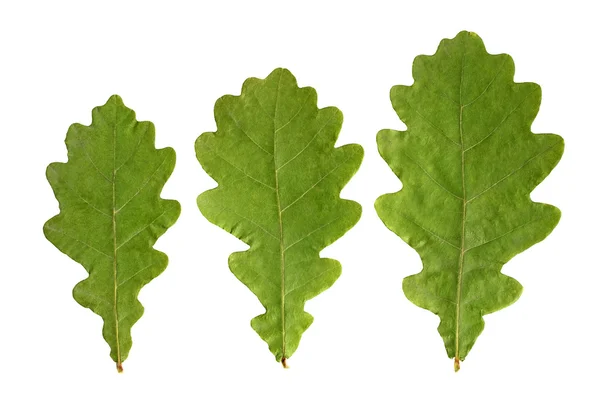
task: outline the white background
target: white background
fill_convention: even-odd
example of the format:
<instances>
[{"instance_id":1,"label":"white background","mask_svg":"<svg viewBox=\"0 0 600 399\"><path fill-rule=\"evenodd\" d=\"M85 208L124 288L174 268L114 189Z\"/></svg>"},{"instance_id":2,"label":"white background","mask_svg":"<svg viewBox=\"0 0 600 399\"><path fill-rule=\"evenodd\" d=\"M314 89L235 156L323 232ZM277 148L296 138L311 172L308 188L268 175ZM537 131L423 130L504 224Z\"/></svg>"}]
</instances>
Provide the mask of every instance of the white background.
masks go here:
<instances>
[{"instance_id":1,"label":"white background","mask_svg":"<svg viewBox=\"0 0 600 399\"><path fill-rule=\"evenodd\" d=\"M428 1L363 2L283 1L138 2L134 1L2 1L0 8L1 267L0 282L0 398L198 398L372 398L387 397L536 398L547 397L596 398L599 394L599 339L598 184L599 110L598 13L589 1L544 2ZM378 195L399 190L400 184L376 151L375 134L382 128L403 129L387 97L392 84L412 84L411 67L415 55L434 53L441 39L453 37L464 28L479 33L491 53L508 52L516 63L516 81L535 81L543 87L542 108L533 126L534 132L555 132L565 137L566 149L561 163L533 194L533 199L557 205L564 213L560 224L546 240L514 258L503 270L524 284L524 294L515 305L486 317L486 328L456 375L437 332L438 317L411 304L402 293L401 280L421 269L419 255L383 226L372 205ZM344 273L334 286L305 306L316 319L284 371L248 322L263 311L259 301L228 271L227 256L246 246L202 217L195 204L197 194L215 185L196 162L193 144L199 133L215 130L212 105L223 94L238 94L246 77L265 77L279 65L290 69L301 85L317 88L320 107L339 106L345 118L339 143L359 142L366 150L363 166L341 194L363 204L363 217L355 228L321 254L341 261ZM91 123L91 110L117 92L140 119L155 122L157 147L172 146L177 152L177 165L161 196L181 201L181 218L155 245L170 256L168 269L140 292L145 314L132 330L134 343L122 375L118 375L101 334L101 319L72 300L71 289L86 276L84 269L55 248L42 235L42 224L58 212L58 205L44 176L47 163L66 160L65 133L72 122Z\"/></svg>"}]
</instances>

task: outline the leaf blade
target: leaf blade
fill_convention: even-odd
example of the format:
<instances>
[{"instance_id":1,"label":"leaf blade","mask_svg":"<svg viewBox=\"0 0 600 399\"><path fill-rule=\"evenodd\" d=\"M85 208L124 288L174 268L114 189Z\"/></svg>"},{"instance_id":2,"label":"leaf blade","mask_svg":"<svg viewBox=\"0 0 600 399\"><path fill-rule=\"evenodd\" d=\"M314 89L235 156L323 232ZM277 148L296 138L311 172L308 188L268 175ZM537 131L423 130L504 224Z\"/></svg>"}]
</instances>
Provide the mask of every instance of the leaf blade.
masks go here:
<instances>
[{"instance_id":1,"label":"leaf blade","mask_svg":"<svg viewBox=\"0 0 600 399\"><path fill-rule=\"evenodd\" d=\"M143 307L136 298L140 289L164 270L168 261L165 254L152 248L155 242L179 217L180 207L177 201L160 199L159 193L174 168L175 152L169 148L158 150L154 149L154 126L149 122L137 122L133 111L126 107L119 96L112 96L105 105L93 109L91 126L72 124L65 140L68 151L68 163L51 163L47 169L47 177L59 203L60 213L46 222L43 229L46 238L62 252L83 266L90 275L73 288L73 297L78 303L99 315L104 319L103 335L111 350L111 356L120 372L132 345L130 329L143 313Z\"/></svg>"},{"instance_id":2,"label":"leaf blade","mask_svg":"<svg viewBox=\"0 0 600 399\"><path fill-rule=\"evenodd\" d=\"M423 271L403 280L403 291L413 303L440 316L439 332L444 341L448 355L455 358L455 367L464 359L483 329L482 315L502 309L517 300L523 288L517 281L501 273L502 266L515 255L545 238L559 222L560 211L550 205L531 202L529 194L550 172L560 159L564 146L561 136L546 134L532 134L530 128L539 108L542 92L537 84L513 82L514 65L509 55L488 55L480 38L473 33L461 32L453 39L444 39L433 56L418 56L413 65L414 84L410 86L394 86L389 94L395 111L408 127L407 131L381 130L377 136L378 151L404 185L401 191L378 197L375 207L384 224L418 252L423 262Z\"/></svg>"},{"instance_id":3,"label":"leaf blade","mask_svg":"<svg viewBox=\"0 0 600 399\"><path fill-rule=\"evenodd\" d=\"M310 87L299 88L293 75L286 69L276 69L264 80L250 78L244 82L240 96L223 96L215 104L216 133L204 133L196 142L197 158L206 172L219 183L218 187L200 194L197 201L200 211L211 222L223 228L249 245L249 250L232 254L228 260L231 272L256 295L267 312L252 319L251 325L268 344L277 361L284 363L296 350L302 334L312 323L312 317L304 311L304 303L331 286L341 273L341 265L336 260L319 258L319 251L338 239L358 221L361 211L359 204L339 198L339 192L357 170L362 158L362 148L356 144L333 148L342 124L342 113L332 107L317 109L316 91Z\"/></svg>"}]
</instances>

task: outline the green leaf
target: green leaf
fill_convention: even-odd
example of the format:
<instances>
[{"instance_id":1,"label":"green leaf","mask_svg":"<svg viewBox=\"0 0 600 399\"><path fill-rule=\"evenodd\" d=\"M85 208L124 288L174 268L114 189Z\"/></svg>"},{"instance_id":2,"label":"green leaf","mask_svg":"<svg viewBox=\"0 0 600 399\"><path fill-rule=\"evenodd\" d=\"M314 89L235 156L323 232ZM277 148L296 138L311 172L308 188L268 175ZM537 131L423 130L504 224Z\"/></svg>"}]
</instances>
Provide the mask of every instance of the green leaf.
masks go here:
<instances>
[{"instance_id":1,"label":"green leaf","mask_svg":"<svg viewBox=\"0 0 600 399\"><path fill-rule=\"evenodd\" d=\"M302 334L312 323L313 317L304 311L304 303L331 286L342 272L338 260L319 258L319 252L339 238L359 220L362 208L357 203L339 198L340 191L358 169L363 155L362 147L355 144L334 148L342 123L342 113L334 106L318 110L316 91L309 87L299 88L293 75L287 69L276 69L264 80L252 78L245 80L240 97L227 95L217 100L215 107L216 133L203 133L196 142L197 158L206 172L219 183L219 187L205 192L198 197L198 206L205 217L249 245L249 250L232 254L229 258L229 266L234 275L256 295L267 312L254 318L250 325L267 342L272 353L284 365L297 348Z\"/></svg>"},{"instance_id":2,"label":"green leaf","mask_svg":"<svg viewBox=\"0 0 600 399\"><path fill-rule=\"evenodd\" d=\"M401 191L379 197L374 205L384 224L418 252L423 262L423 271L403 279L403 289L407 297L417 305L440 316L439 330L450 358L454 357L457 371L484 327L483 316L515 303L523 289L516 280L501 273L502 266L514 256L545 238L559 222L560 211L552 206L531 201L530 192L549 174L561 157L564 145L561 137L553 134L531 134L531 125L538 111L541 99L541 88L533 83L514 83L514 63L508 54L489 55L480 38L475 33L461 32L452 40L443 40L434 56L418 56L413 63L414 85L393 87L390 96L395 111L408 127L407 131L381 130L377 137L379 152L404 185Z\"/></svg>"},{"instance_id":3,"label":"green leaf","mask_svg":"<svg viewBox=\"0 0 600 399\"><path fill-rule=\"evenodd\" d=\"M167 268L167 255L152 248L157 239L176 221L180 213L178 201L160 199L159 193L175 166L175 153L172 148L156 149L154 145L155 130L152 122L136 122L134 111L125 107L120 97L115 95L110 98L104 106L94 108L92 112L92 124L88 126L74 124L70 126L65 142L68 150L68 163L51 163L45 172L60 206L60 213L47 221L44 227L44 234L58 249L85 267L90 276L76 285L72 293L76 301L102 317L104 321L103 335L111 350L111 356L120 371L132 345L131 327L142 315L144 310L137 298L140 289Z\"/></svg>"}]
</instances>

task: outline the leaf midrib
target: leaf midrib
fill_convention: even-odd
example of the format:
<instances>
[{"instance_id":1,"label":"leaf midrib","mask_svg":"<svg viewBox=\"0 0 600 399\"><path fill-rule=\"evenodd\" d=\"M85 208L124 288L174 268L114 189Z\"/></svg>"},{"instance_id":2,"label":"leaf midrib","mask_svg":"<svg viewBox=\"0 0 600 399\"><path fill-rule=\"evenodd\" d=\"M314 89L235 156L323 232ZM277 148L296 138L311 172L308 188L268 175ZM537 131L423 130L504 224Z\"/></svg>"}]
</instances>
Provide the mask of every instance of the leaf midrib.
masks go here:
<instances>
[{"instance_id":1,"label":"leaf midrib","mask_svg":"<svg viewBox=\"0 0 600 399\"><path fill-rule=\"evenodd\" d=\"M460 368L459 338L460 330L461 302L463 279L463 274L465 250L466 217L467 207L465 176L465 153L463 129L463 111L465 106L463 103L462 94L464 74L464 64L466 52L463 48L463 53L461 61L461 73L459 87L459 127L461 154L461 172L462 194L462 219L460 251L458 269L458 277L456 299L456 320L455 343L455 372Z\"/></svg>"},{"instance_id":2,"label":"leaf midrib","mask_svg":"<svg viewBox=\"0 0 600 399\"><path fill-rule=\"evenodd\" d=\"M349 160L350 156L343 160L330 171L320 178L300 195L288 204L283 204L280 190L279 171L298 157L312 144L319 135L330 123L334 119L334 115L330 116L305 145L293 156L288 159L278 160L278 145L277 134L289 125L305 108L311 97L309 93L294 114L283 124L279 123L279 103L282 85L283 70L280 70L276 89L274 106L271 112L267 112L262 106L255 93L253 93L257 103L266 116L272 120L273 152L264 151L273 157L274 187L266 184L249 175L244 171L232 164L230 164L249 178L274 191L277 208L277 214L279 235L272 234L257 223L252 220L248 220L259 227L270 236L279 241L280 263L279 261L280 275L280 307L281 329L281 364L287 368L286 338L286 297L290 293L286 291L286 252L292 247L316 232L336 221L337 219L325 223L294 242L286 246L284 237L283 215L287 209L300 201L312 190ZM209 147L209 149L226 162L230 163L213 149ZM252 142L257 145L257 141L250 137Z\"/></svg>"},{"instance_id":3,"label":"leaf midrib","mask_svg":"<svg viewBox=\"0 0 600 399\"><path fill-rule=\"evenodd\" d=\"M278 173L279 169L277 163L277 141L276 136L278 129L276 125L278 110L278 104L281 84L282 72L280 71L277 87L273 118L273 162L275 182L275 189L277 204L278 215L279 233L280 257L280 309L282 332L282 357L281 361L284 367L286 367L285 341L286 337L285 310L285 259L284 236L282 218L282 211L280 198Z\"/></svg>"},{"instance_id":4,"label":"leaf midrib","mask_svg":"<svg viewBox=\"0 0 600 399\"><path fill-rule=\"evenodd\" d=\"M465 168L465 154L479 143L470 147L465 148L463 124L463 116L464 108L473 104L482 97L482 96L496 80L500 73L502 66L499 70L480 94L468 103L463 103L463 92L466 49L463 45L463 52L461 60L461 65L459 87L459 100L457 104L459 107L459 128L461 159L461 175L462 197L461 232L460 254L459 255L457 279L456 302L455 300L456 312L455 337L455 371L460 370L460 342L461 302L463 283L464 258L466 253L472 248L466 249L466 231L467 225L466 221L468 204L483 193L483 192L470 199L467 199L466 179ZM510 112L502 121L486 138L490 136L524 101L524 100ZM525 98L529 96L530 92ZM502 65L506 62L506 59Z\"/></svg>"},{"instance_id":5,"label":"leaf midrib","mask_svg":"<svg viewBox=\"0 0 600 399\"><path fill-rule=\"evenodd\" d=\"M117 254L118 250L117 241L117 228L116 217L117 213L116 198L116 177L117 173L116 162L116 149L117 131L118 111L118 107L115 106L115 115L113 131L113 157L112 190L112 223L113 245L113 273L114 295L113 311L115 326L115 336L117 355L117 369L120 373L122 370L122 364L120 351L119 330L119 320L117 303L118 299L117 262Z\"/></svg>"}]
</instances>

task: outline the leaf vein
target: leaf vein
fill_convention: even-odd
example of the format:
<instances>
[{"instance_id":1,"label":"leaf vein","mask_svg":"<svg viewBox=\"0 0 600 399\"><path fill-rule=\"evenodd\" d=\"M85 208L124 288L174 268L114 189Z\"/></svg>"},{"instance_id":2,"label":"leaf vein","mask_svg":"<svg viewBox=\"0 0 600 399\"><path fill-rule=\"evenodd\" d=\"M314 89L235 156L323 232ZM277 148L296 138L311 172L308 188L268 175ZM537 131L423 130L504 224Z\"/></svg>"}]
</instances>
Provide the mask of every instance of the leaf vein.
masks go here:
<instances>
[{"instance_id":1,"label":"leaf vein","mask_svg":"<svg viewBox=\"0 0 600 399\"><path fill-rule=\"evenodd\" d=\"M86 147L87 143L86 141L86 144L82 146L82 149L87 158L90 162L91 164L101 177L103 177L107 182L111 183L111 180L100 170L91 157L88 152Z\"/></svg>"},{"instance_id":2,"label":"leaf vein","mask_svg":"<svg viewBox=\"0 0 600 399\"><path fill-rule=\"evenodd\" d=\"M445 191L454 197L460 200L463 200L463 198L455 194L440 183L432 176L415 160L411 157L404 151L403 150L403 154L408 158L418 167L422 170L427 177L437 185Z\"/></svg>"},{"instance_id":3,"label":"leaf vein","mask_svg":"<svg viewBox=\"0 0 600 399\"><path fill-rule=\"evenodd\" d=\"M526 95L521 102L508 113L492 131L479 141L471 146L464 150L465 153L475 148L492 136L509 118L513 114L522 106L530 95L537 91L537 88Z\"/></svg>"},{"instance_id":4,"label":"leaf vein","mask_svg":"<svg viewBox=\"0 0 600 399\"><path fill-rule=\"evenodd\" d=\"M266 234L274 239L278 242L279 242L279 238L267 230L255 221L245 216L240 214L233 209L231 208L220 205L215 205L211 204L211 206L214 206L219 209L225 211L229 211L233 213L239 217L251 223L262 230Z\"/></svg>"},{"instance_id":5,"label":"leaf vein","mask_svg":"<svg viewBox=\"0 0 600 399\"><path fill-rule=\"evenodd\" d=\"M288 296L293 292L301 288L303 288L314 281L318 279L324 275L331 272L332 270L333 269L328 269L304 282L300 285L295 287L291 290L285 293L285 296Z\"/></svg>"},{"instance_id":6,"label":"leaf vein","mask_svg":"<svg viewBox=\"0 0 600 399\"><path fill-rule=\"evenodd\" d=\"M119 288L132 279L139 274L157 265L158 265L158 263L154 263L152 264L147 266L140 269L130 276L124 280L120 282L117 286L117 288Z\"/></svg>"},{"instance_id":7,"label":"leaf vein","mask_svg":"<svg viewBox=\"0 0 600 399\"><path fill-rule=\"evenodd\" d=\"M149 122L146 126L145 130L141 135L140 133L140 138L134 149L128 158L118 167L116 167L115 172L117 172L124 166L132 159L133 159L139 149L144 138L149 130Z\"/></svg>"},{"instance_id":8,"label":"leaf vein","mask_svg":"<svg viewBox=\"0 0 600 399\"><path fill-rule=\"evenodd\" d=\"M282 209L281 212L282 213L284 212L299 201L318 185L320 183L326 178L333 173L338 169L350 159L350 157L347 157L344 161L340 162L337 166L323 176L303 193L293 201Z\"/></svg>"},{"instance_id":9,"label":"leaf vein","mask_svg":"<svg viewBox=\"0 0 600 399\"><path fill-rule=\"evenodd\" d=\"M148 184L160 169L165 163L168 157L169 156L165 156L160 164L150 176L144 181L142 185L130 199L125 202L122 206L118 208L115 212L118 213L128 205L133 199L137 197Z\"/></svg>"},{"instance_id":10,"label":"leaf vein","mask_svg":"<svg viewBox=\"0 0 600 399\"><path fill-rule=\"evenodd\" d=\"M541 220L541 218L531 220L527 222L513 228L508 231L507 232L482 243L469 248L464 252L467 252L498 240L510 234L519 229Z\"/></svg>"},{"instance_id":11,"label":"leaf vein","mask_svg":"<svg viewBox=\"0 0 600 399\"><path fill-rule=\"evenodd\" d=\"M303 153L323 130L328 126L330 121L333 119L333 114L326 122L315 134L307 144L295 155L283 164L276 169L279 170L291 162Z\"/></svg>"},{"instance_id":12,"label":"leaf vein","mask_svg":"<svg viewBox=\"0 0 600 399\"><path fill-rule=\"evenodd\" d=\"M119 250L121 248L125 245L144 231L153 224L167 212L165 209L158 217L157 217L151 222L146 225L146 226L139 230L126 240L116 247L115 251Z\"/></svg>"},{"instance_id":13,"label":"leaf vein","mask_svg":"<svg viewBox=\"0 0 600 399\"><path fill-rule=\"evenodd\" d=\"M284 248L284 252L288 250L292 247L296 245L318 231L326 227L340 219L341 219L342 216L340 216L336 218L325 224L324 224L317 228L313 230L309 233L304 236L293 243Z\"/></svg>"},{"instance_id":14,"label":"leaf vein","mask_svg":"<svg viewBox=\"0 0 600 399\"><path fill-rule=\"evenodd\" d=\"M47 229L54 232L61 234L97 252L105 256L110 259L112 259L112 256L104 252L92 245L79 239L68 234L63 230L57 229L50 227L46 226Z\"/></svg>"},{"instance_id":15,"label":"leaf vein","mask_svg":"<svg viewBox=\"0 0 600 399\"><path fill-rule=\"evenodd\" d=\"M304 108L310 98L310 95L307 95L305 100L301 107L298 110L286 123L276 129L274 133L276 133L284 128L292 122L300 113Z\"/></svg>"},{"instance_id":16,"label":"leaf vein","mask_svg":"<svg viewBox=\"0 0 600 399\"><path fill-rule=\"evenodd\" d=\"M65 189L66 188L73 193L82 201L89 207L101 214L110 218L112 218L110 214L104 211L103 211L87 200L81 195L79 191L70 186L64 179L61 179L64 184ZM52 169L52 170L58 177L58 173Z\"/></svg>"},{"instance_id":17,"label":"leaf vein","mask_svg":"<svg viewBox=\"0 0 600 399\"><path fill-rule=\"evenodd\" d=\"M540 152L530 158L525 162L518 168L512 171L487 188L482 191L467 201L470 202L474 200L490 190L502 182L518 172L539 156L543 155L561 143L559 141Z\"/></svg>"},{"instance_id":18,"label":"leaf vein","mask_svg":"<svg viewBox=\"0 0 600 399\"><path fill-rule=\"evenodd\" d=\"M272 190L275 190L275 187L269 185L265 183L264 183L241 169L225 158L219 153L209 146L207 144L206 148L228 164L233 167L241 173L252 180Z\"/></svg>"},{"instance_id":19,"label":"leaf vein","mask_svg":"<svg viewBox=\"0 0 600 399\"><path fill-rule=\"evenodd\" d=\"M494 76L490 81L488 84L480 94L471 101L468 103L463 106L466 107L474 103L488 91L488 90L497 79L500 73L503 69L505 64L508 57L504 57L504 61L502 63L500 67Z\"/></svg>"},{"instance_id":20,"label":"leaf vein","mask_svg":"<svg viewBox=\"0 0 600 399\"><path fill-rule=\"evenodd\" d=\"M453 244L449 241L440 236L432 231L426 228L415 221L409 218L400 212L398 215L404 219L415 225L439 240L444 243L458 250L461 250L458 246Z\"/></svg>"},{"instance_id":21,"label":"leaf vein","mask_svg":"<svg viewBox=\"0 0 600 399\"><path fill-rule=\"evenodd\" d=\"M411 283L410 286L416 290L416 291L426 295L427 296L447 302L451 304L452 305L457 305L457 304L454 300L440 296L435 293L420 286L414 283Z\"/></svg>"},{"instance_id":22,"label":"leaf vein","mask_svg":"<svg viewBox=\"0 0 600 399\"><path fill-rule=\"evenodd\" d=\"M226 105L227 110L227 114L229 117L234 123L239 130L257 147L268 155L273 156L273 153L268 151L264 148L247 133L241 126L237 120L233 115L228 105Z\"/></svg>"},{"instance_id":23,"label":"leaf vein","mask_svg":"<svg viewBox=\"0 0 600 399\"><path fill-rule=\"evenodd\" d=\"M452 139L439 127L432 122L422 114L414 107L411 104L408 100L406 100L407 106L408 104L411 109L413 109L418 116L442 135L444 138L452 143L460 148L460 144Z\"/></svg>"}]
</instances>

